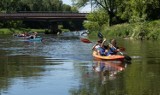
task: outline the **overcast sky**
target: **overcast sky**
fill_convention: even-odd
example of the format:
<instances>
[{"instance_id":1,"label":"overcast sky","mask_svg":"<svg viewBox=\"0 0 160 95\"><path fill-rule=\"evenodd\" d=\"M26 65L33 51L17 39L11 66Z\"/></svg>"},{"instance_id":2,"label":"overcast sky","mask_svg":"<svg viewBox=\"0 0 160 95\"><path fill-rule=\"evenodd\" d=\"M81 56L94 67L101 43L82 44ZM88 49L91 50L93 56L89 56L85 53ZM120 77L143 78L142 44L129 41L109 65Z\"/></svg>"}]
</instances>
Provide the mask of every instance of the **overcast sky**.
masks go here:
<instances>
[{"instance_id":1,"label":"overcast sky","mask_svg":"<svg viewBox=\"0 0 160 95\"><path fill-rule=\"evenodd\" d=\"M91 11L91 7L92 6L88 5L85 7L78 10L81 12L90 12ZM72 4L71 0L62 0L63 2L64 3L69 5L73 5Z\"/></svg>"}]
</instances>

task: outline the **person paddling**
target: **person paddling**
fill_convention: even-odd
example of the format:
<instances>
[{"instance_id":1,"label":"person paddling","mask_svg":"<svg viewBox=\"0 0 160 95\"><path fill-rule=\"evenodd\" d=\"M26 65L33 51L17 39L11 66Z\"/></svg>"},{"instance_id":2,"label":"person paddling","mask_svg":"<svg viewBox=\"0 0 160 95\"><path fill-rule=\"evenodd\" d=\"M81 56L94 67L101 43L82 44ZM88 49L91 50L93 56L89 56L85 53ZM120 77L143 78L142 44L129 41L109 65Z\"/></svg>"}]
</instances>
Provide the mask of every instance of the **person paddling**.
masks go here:
<instances>
[{"instance_id":1,"label":"person paddling","mask_svg":"<svg viewBox=\"0 0 160 95\"><path fill-rule=\"evenodd\" d=\"M101 55L101 56L109 56L110 54L108 53L108 46L106 46L104 44L106 40L106 38L103 41L101 39L100 42L98 43L98 45L94 46L96 50L98 55ZM102 42L101 42L102 41Z\"/></svg>"},{"instance_id":2,"label":"person paddling","mask_svg":"<svg viewBox=\"0 0 160 95\"><path fill-rule=\"evenodd\" d=\"M92 47L92 51L93 50L97 51L100 46L101 48L102 41L104 40L98 40L96 44Z\"/></svg>"},{"instance_id":3,"label":"person paddling","mask_svg":"<svg viewBox=\"0 0 160 95\"><path fill-rule=\"evenodd\" d=\"M118 47L117 48L117 43L115 39L112 39L109 44L109 52L111 55L118 54L116 53L120 51Z\"/></svg>"},{"instance_id":4,"label":"person paddling","mask_svg":"<svg viewBox=\"0 0 160 95\"><path fill-rule=\"evenodd\" d=\"M35 39L38 33L36 32L33 33L33 34L29 36L30 37L28 38Z\"/></svg>"}]
</instances>

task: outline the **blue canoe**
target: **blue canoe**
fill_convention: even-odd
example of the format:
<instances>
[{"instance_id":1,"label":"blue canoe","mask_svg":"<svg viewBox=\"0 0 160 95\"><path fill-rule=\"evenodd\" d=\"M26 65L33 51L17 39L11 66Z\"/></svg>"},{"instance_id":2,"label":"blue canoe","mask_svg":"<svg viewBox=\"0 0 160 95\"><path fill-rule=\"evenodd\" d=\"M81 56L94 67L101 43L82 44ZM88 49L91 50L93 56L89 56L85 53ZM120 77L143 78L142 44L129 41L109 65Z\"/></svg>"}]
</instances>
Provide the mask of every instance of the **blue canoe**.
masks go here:
<instances>
[{"instance_id":1,"label":"blue canoe","mask_svg":"<svg viewBox=\"0 0 160 95\"><path fill-rule=\"evenodd\" d=\"M37 38L32 38L34 39L30 38L29 37L28 41L42 41L42 38L40 37L35 37Z\"/></svg>"}]
</instances>

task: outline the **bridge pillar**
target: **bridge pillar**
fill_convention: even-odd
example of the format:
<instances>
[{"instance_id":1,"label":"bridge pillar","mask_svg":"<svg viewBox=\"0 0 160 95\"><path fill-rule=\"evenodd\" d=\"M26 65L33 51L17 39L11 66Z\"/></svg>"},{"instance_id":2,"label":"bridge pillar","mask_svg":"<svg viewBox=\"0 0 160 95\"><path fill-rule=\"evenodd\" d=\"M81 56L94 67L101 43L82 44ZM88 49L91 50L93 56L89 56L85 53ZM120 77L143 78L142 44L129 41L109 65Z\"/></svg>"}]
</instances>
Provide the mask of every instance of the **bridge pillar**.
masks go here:
<instances>
[{"instance_id":1,"label":"bridge pillar","mask_svg":"<svg viewBox=\"0 0 160 95\"><path fill-rule=\"evenodd\" d=\"M49 26L48 30L50 31L46 31L45 34L57 34L58 32L61 33L61 31L62 30L58 29L58 23L56 22L49 22Z\"/></svg>"},{"instance_id":2,"label":"bridge pillar","mask_svg":"<svg viewBox=\"0 0 160 95\"><path fill-rule=\"evenodd\" d=\"M57 34L58 30L58 23L56 22L51 22L50 27L51 33L53 34Z\"/></svg>"}]
</instances>

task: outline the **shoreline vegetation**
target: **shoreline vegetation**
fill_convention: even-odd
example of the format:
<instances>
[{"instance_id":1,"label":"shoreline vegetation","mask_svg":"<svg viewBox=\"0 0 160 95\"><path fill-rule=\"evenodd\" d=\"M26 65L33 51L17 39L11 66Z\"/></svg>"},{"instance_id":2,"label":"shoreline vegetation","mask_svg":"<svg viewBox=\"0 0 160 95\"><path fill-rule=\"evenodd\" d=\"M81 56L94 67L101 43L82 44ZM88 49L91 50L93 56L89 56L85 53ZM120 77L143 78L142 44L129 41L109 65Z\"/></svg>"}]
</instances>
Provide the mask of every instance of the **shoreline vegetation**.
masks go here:
<instances>
[{"instance_id":1,"label":"shoreline vegetation","mask_svg":"<svg viewBox=\"0 0 160 95\"><path fill-rule=\"evenodd\" d=\"M77 28L82 29L86 28L85 29L89 31L89 37L94 37L94 39L97 35L97 32L101 31L103 35L110 37L118 37L128 39L150 40L159 40L160 38L160 14L159 16L160 10L160 0L127 0L95 0L72 0L73 6L68 5L64 4L61 0L55 0L49 1L43 0L39 0L39 2L34 2L33 4L33 0L27 0L27 2L23 0L19 1L19 0L14 1L14 0L9 1L3 0L2 3L0 7L0 12L3 13L13 13L34 12L79 12L78 9L84 7L90 1L92 6L91 5L91 10L93 5L93 10L86 16L87 20L83 23L84 28L82 27L82 22L72 21L68 21L63 23L65 29L67 27L68 29L73 30ZM47 28L50 27L49 22L25 21L19 21L11 20L7 21L4 20L0 21L0 34L6 34L24 32L40 32L45 31L47 30L43 28ZM62 30L63 27L60 24L59 28L63 32L68 30ZM23 28L23 27L27 27L28 28ZM10 29L6 29L6 27L8 28ZM31 29L34 28L36 29Z\"/></svg>"},{"instance_id":2,"label":"shoreline vegetation","mask_svg":"<svg viewBox=\"0 0 160 95\"><path fill-rule=\"evenodd\" d=\"M19 29L13 28L0 28L0 35L3 35L14 34L26 32L32 32L45 33L46 29L34 29L20 28ZM68 29L61 29L62 32L67 32L71 30Z\"/></svg>"},{"instance_id":3,"label":"shoreline vegetation","mask_svg":"<svg viewBox=\"0 0 160 95\"><path fill-rule=\"evenodd\" d=\"M133 23L129 24L130 23L119 24L111 26L103 25L101 29L98 31L102 32L102 34L108 37L112 37L116 38L115 37L127 39L131 39L148 40L160 40L160 20L156 20L152 21L147 21L142 23L142 22L137 23ZM12 34L17 33L28 32L32 31L33 32L44 33L45 31L45 29L31 29L21 28L17 29L13 28L1 28L0 31L0 35L5 34ZM96 38L97 36L98 30L93 31L91 28L89 31L88 29L89 33L89 37L92 38ZM62 32L67 31L68 31L70 30L62 29L61 28Z\"/></svg>"},{"instance_id":4,"label":"shoreline vegetation","mask_svg":"<svg viewBox=\"0 0 160 95\"><path fill-rule=\"evenodd\" d=\"M27 32L31 32L29 31L33 32L37 32L40 33L41 31L41 33L45 31L45 29L27 29L23 28L19 29L12 28L8 29L10 28L0 28L0 35L7 34L13 34Z\"/></svg>"},{"instance_id":5,"label":"shoreline vegetation","mask_svg":"<svg viewBox=\"0 0 160 95\"><path fill-rule=\"evenodd\" d=\"M87 21L84 22L84 26L90 33L90 35L95 34L100 31L106 36L112 37L110 36L134 39L138 39L143 40L145 39L150 40L156 40L160 39L160 35L159 37L160 31L159 27L160 25L160 14L159 16L160 10L160 0L114 0L91 0L91 3L93 7L93 10L87 16ZM76 3L79 8L83 7L87 4L89 0L75 0L77 1Z\"/></svg>"},{"instance_id":6,"label":"shoreline vegetation","mask_svg":"<svg viewBox=\"0 0 160 95\"><path fill-rule=\"evenodd\" d=\"M128 24L128 23L114 25L109 27L109 26L105 25L99 30L103 33L102 34L108 37L115 37L127 39L131 39L148 40L160 40L160 20L156 20L154 21L149 21L145 22ZM26 32L32 31L33 32L44 33L45 31L45 29L30 29L22 28L18 29L12 28L11 29L7 28L1 28L0 31L0 35L5 34L10 34ZM89 37L92 38L96 38L97 36L98 31L89 30L90 34L89 32ZM70 30L63 29L62 31L65 32L63 31L68 31Z\"/></svg>"},{"instance_id":7,"label":"shoreline vegetation","mask_svg":"<svg viewBox=\"0 0 160 95\"><path fill-rule=\"evenodd\" d=\"M101 29L97 31L89 30L90 34L89 33L89 37L94 38L97 36L98 31L102 32L102 34L108 37L115 37L127 39L131 39L146 40L160 40L160 20L155 20L153 21L148 21L144 22L134 23L128 24L130 23L119 24L111 26L104 25Z\"/></svg>"}]
</instances>

